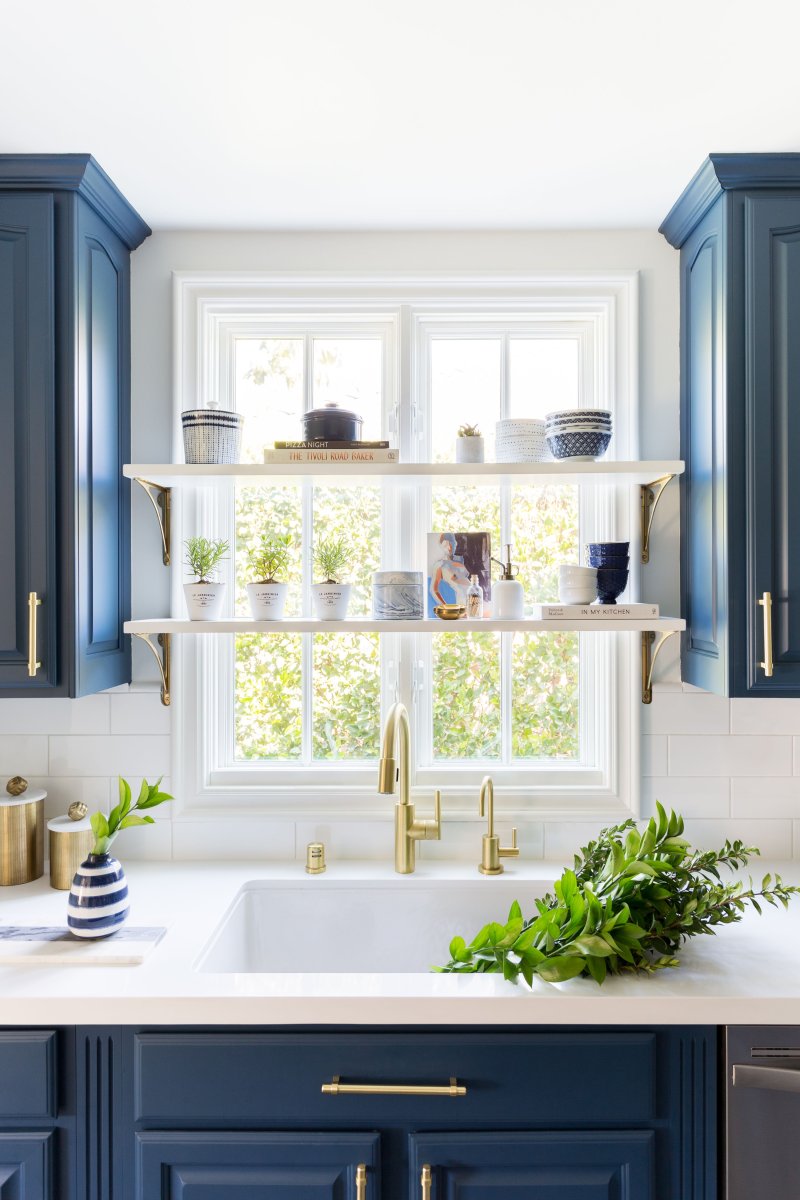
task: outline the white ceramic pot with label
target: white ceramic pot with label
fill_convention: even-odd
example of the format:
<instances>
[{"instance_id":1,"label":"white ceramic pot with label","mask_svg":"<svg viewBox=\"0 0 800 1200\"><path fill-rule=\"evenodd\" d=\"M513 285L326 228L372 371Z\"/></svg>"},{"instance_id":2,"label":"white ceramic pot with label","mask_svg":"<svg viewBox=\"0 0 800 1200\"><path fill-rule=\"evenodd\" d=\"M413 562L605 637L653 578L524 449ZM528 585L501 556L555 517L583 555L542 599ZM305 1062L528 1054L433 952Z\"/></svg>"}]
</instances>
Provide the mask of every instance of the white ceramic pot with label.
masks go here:
<instances>
[{"instance_id":1,"label":"white ceramic pot with label","mask_svg":"<svg viewBox=\"0 0 800 1200\"><path fill-rule=\"evenodd\" d=\"M279 620L283 617L288 587L286 583L271 581L250 583L246 585L251 613L254 620Z\"/></svg>"},{"instance_id":2,"label":"white ceramic pot with label","mask_svg":"<svg viewBox=\"0 0 800 1200\"><path fill-rule=\"evenodd\" d=\"M321 620L342 620L346 618L351 592L351 585L328 582L312 585L312 596L316 617Z\"/></svg>"},{"instance_id":3,"label":"white ceramic pot with label","mask_svg":"<svg viewBox=\"0 0 800 1200\"><path fill-rule=\"evenodd\" d=\"M190 620L203 621L217 620L221 615L225 593L225 582L219 582L201 581L193 583L184 584L184 589L186 604Z\"/></svg>"},{"instance_id":4,"label":"white ceramic pot with label","mask_svg":"<svg viewBox=\"0 0 800 1200\"><path fill-rule=\"evenodd\" d=\"M457 436L456 441L456 463L484 463L484 438L480 436Z\"/></svg>"}]
</instances>

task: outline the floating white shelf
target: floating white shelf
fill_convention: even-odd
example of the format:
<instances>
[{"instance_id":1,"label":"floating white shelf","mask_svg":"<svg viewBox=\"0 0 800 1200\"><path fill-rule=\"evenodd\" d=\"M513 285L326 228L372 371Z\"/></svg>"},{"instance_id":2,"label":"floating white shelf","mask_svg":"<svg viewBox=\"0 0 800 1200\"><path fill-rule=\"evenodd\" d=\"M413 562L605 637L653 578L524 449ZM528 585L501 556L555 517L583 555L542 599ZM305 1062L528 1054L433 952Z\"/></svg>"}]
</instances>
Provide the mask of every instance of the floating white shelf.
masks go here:
<instances>
[{"instance_id":1,"label":"floating white shelf","mask_svg":"<svg viewBox=\"0 0 800 1200\"><path fill-rule=\"evenodd\" d=\"M257 621L242 616L208 621L191 621L187 619L159 618L132 620L125 623L125 633L144 635L151 634L292 633L332 633L373 632L386 633L501 632L557 632L561 631L602 632L616 631L670 633L685 629L685 621L677 618L635 619L616 619L546 620L536 619L502 620L495 619L444 621L437 619L390 621L365 618L350 618L339 621L325 621L312 618L289 618L278 621Z\"/></svg>"},{"instance_id":2,"label":"floating white shelf","mask_svg":"<svg viewBox=\"0 0 800 1200\"><path fill-rule=\"evenodd\" d=\"M122 471L127 478L145 480L162 487L186 485L208 486L225 483L294 482L307 480L327 484L335 481L346 487L360 484L373 485L378 479L390 483L412 482L425 479L442 484L450 482L484 486L514 483L623 483L647 485L666 476L683 474L684 464L681 460L602 461L595 462L495 463L471 464L441 463L364 463L359 465L345 464L244 464L220 465L127 463Z\"/></svg>"}]
</instances>

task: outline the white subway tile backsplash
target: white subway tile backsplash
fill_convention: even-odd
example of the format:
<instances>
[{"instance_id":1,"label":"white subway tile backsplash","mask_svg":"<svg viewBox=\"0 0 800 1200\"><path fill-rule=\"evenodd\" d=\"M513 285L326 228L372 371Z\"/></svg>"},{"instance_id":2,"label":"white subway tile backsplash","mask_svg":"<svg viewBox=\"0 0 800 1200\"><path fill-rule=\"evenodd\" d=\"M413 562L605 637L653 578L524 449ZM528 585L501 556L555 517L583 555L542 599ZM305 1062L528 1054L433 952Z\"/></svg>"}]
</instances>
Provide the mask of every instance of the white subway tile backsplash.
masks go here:
<instances>
[{"instance_id":1,"label":"white subway tile backsplash","mask_svg":"<svg viewBox=\"0 0 800 1200\"><path fill-rule=\"evenodd\" d=\"M642 729L645 734L664 734L668 735L685 734L728 734L730 722L730 702L725 698L701 692L685 693L678 691L666 691L655 688L652 704L642 707Z\"/></svg>"},{"instance_id":2,"label":"white subway tile backsplash","mask_svg":"<svg viewBox=\"0 0 800 1200\"><path fill-rule=\"evenodd\" d=\"M800 735L800 699L776 699L759 697L735 699L730 701L731 713L731 733L736 734L771 734Z\"/></svg>"},{"instance_id":3,"label":"white subway tile backsplash","mask_svg":"<svg viewBox=\"0 0 800 1200\"><path fill-rule=\"evenodd\" d=\"M792 747L790 738L774 736L709 736L675 736L669 738L669 774L675 776L783 776L792 774Z\"/></svg>"},{"instance_id":4,"label":"white subway tile backsplash","mask_svg":"<svg viewBox=\"0 0 800 1200\"><path fill-rule=\"evenodd\" d=\"M662 776L667 774L668 738L662 734L657 736L643 736L641 740L641 773L643 777L658 775Z\"/></svg>"},{"instance_id":5,"label":"white subway tile backsplash","mask_svg":"<svg viewBox=\"0 0 800 1200\"><path fill-rule=\"evenodd\" d=\"M130 735L169 735L171 731L171 708L162 705L159 691L116 692L109 695L110 707L110 730L111 734Z\"/></svg>"},{"instance_id":6,"label":"white subway tile backsplash","mask_svg":"<svg viewBox=\"0 0 800 1200\"><path fill-rule=\"evenodd\" d=\"M30 734L0 734L0 788L4 788L6 778L19 774L27 778L32 775L40 776L49 774L48 757L48 737Z\"/></svg>"},{"instance_id":7,"label":"white subway tile backsplash","mask_svg":"<svg viewBox=\"0 0 800 1200\"><path fill-rule=\"evenodd\" d=\"M726 778L664 777L651 777L642 779L641 792L641 814L643 818L655 815L655 801L659 801L665 809L677 811L686 817L705 818L727 818L730 814L730 781Z\"/></svg>"},{"instance_id":8,"label":"white subway tile backsplash","mask_svg":"<svg viewBox=\"0 0 800 1200\"><path fill-rule=\"evenodd\" d=\"M172 836L172 822L160 822L151 826L130 828L123 831L113 844L112 853L124 864L134 861L171 861L173 857ZM131 889L131 904L132 914L135 919L136 893Z\"/></svg>"},{"instance_id":9,"label":"white subway tile backsplash","mask_svg":"<svg viewBox=\"0 0 800 1200\"><path fill-rule=\"evenodd\" d=\"M800 821L796 820L792 821L793 829L793 843L794 857L800 860Z\"/></svg>"},{"instance_id":10,"label":"white subway tile backsplash","mask_svg":"<svg viewBox=\"0 0 800 1200\"><path fill-rule=\"evenodd\" d=\"M0 699L0 734L57 734L104 735L109 732L109 696L101 694L78 699L53 698L49 697L18 700Z\"/></svg>"},{"instance_id":11,"label":"white subway tile backsplash","mask_svg":"<svg viewBox=\"0 0 800 1200\"><path fill-rule=\"evenodd\" d=\"M423 861L455 859L474 862L477 875L477 866L481 859L482 838L486 831L486 822L456 821L450 820L443 824L441 841L424 841L418 843L418 854ZM521 860L542 859L544 855L544 824L537 822L516 822ZM501 845L510 847L512 822L495 817L495 832L500 835ZM503 865L508 869L515 860L506 858Z\"/></svg>"},{"instance_id":12,"label":"white subway tile backsplash","mask_svg":"<svg viewBox=\"0 0 800 1200\"><path fill-rule=\"evenodd\" d=\"M106 797L104 801L105 811L110 811L119 801L119 777L115 776L108 781L108 788ZM152 816L155 821L172 820L174 801L167 801L148 811L146 815ZM138 797L143 778L147 778L149 784L153 784L159 779L158 775L151 774L147 776L129 775L125 777L130 786L134 803ZM165 776L161 782L161 791L172 794L171 780Z\"/></svg>"},{"instance_id":13,"label":"white subway tile backsplash","mask_svg":"<svg viewBox=\"0 0 800 1200\"><path fill-rule=\"evenodd\" d=\"M611 823L606 820L599 821L551 822L544 822L544 858L548 860L558 860L565 867L572 866L575 853L590 841L596 838L599 832Z\"/></svg>"},{"instance_id":14,"label":"white subway tile backsplash","mask_svg":"<svg viewBox=\"0 0 800 1200\"><path fill-rule=\"evenodd\" d=\"M165 826L172 829L173 857L177 860L195 860L214 859L220 861L292 861L295 857L295 825L292 821L248 816L237 817L221 814L214 817L176 820Z\"/></svg>"},{"instance_id":15,"label":"white subway tile backsplash","mask_svg":"<svg viewBox=\"0 0 800 1200\"><path fill-rule=\"evenodd\" d=\"M304 820L298 821L295 826L295 857L304 864L307 844L318 841L325 845L327 863L349 860L393 861L394 847L394 821L365 819L350 821Z\"/></svg>"},{"instance_id":16,"label":"white subway tile backsplash","mask_svg":"<svg viewBox=\"0 0 800 1200\"><path fill-rule=\"evenodd\" d=\"M753 820L733 819L729 820L686 820L685 837L699 850L720 849L726 840L741 840L747 845L759 848L765 861L784 860L792 858L792 822L788 820ZM758 857L752 861L751 869L754 875L758 874Z\"/></svg>"},{"instance_id":17,"label":"white subway tile backsplash","mask_svg":"<svg viewBox=\"0 0 800 1200\"><path fill-rule=\"evenodd\" d=\"M108 735L104 737L56 736L50 737L50 771L55 775L103 775L109 777L137 775L146 772L148 778L169 774L171 738L164 736L130 736Z\"/></svg>"},{"instance_id":18,"label":"white subway tile backsplash","mask_svg":"<svg viewBox=\"0 0 800 1200\"><path fill-rule=\"evenodd\" d=\"M29 778L30 787L42 788L48 792L45 802L45 816L47 820L57 816L66 815L70 804L76 801L82 801L87 804L90 812L99 810L107 811L109 781L103 777L72 777L64 778L43 776Z\"/></svg>"},{"instance_id":19,"label":"white subway tile backsplash","mask_svg":"<svg viewBox=\"0 0 800 1200\"><path fill-rule=\"evenodd\" d=\"M758 778L732 779L731 812L732 817L757 818L800 818L800 776L785 778Z\"/></svg>"}]
</instances>

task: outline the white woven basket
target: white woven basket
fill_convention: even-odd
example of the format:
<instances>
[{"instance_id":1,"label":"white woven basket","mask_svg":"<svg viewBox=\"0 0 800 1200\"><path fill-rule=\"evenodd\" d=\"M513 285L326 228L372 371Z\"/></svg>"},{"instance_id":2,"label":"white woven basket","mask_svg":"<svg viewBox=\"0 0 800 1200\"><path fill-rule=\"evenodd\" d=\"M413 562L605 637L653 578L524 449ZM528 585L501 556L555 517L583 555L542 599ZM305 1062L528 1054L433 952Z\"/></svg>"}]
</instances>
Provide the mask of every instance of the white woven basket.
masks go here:
<instances>
[{"instance_id":1,"label":"white woven basket","mask_svg":"<svg viewBox=\"0 0 800 1200\"><path fill-rule=\"evenodd\" d=\"M181 415L183 430L185 460L187 464L235 464L239 462L243 421L243 416L233 411L223 410L211 405L204 409L185 410Z\"/></svg>"}]
</instances>

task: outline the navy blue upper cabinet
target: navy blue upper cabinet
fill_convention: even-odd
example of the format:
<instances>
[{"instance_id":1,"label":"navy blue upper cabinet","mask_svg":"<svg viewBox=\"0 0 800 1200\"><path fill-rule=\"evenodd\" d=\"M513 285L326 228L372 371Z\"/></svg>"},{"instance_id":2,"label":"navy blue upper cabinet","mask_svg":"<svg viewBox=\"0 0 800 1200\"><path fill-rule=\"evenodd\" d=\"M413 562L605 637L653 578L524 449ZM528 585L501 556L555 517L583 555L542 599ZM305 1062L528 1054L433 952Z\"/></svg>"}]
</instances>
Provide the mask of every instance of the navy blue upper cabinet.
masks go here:
<instances>
[{"instance_id":1,"label":"navy blue upper cabinet","mask_svg":"<svg viewBox=\"0 0 800 1200\"><path fill-rule=\"evenodd\" d=\"M130 458L130 253L151 232L94 160L88 155L0 155L0 509L0 543L8 586L0 590L0 694L81 696L130 681L130 645L122 630L130 605L129 484L121 478L121 465Z\"/></svg>"},{"instance_id":2,"label":"navy blue upper cabinet","mask_svg":"<svg viewBox=\"0 0 800 1200\"><path fill-rule=\"evenodd\" d=\"M681 442L687 469L682 481L681 562L683 612L687 622L682 655L683 680L718 694L732 696L800 696L800 513L800 344L796 332L800 325L800 154L712 155L692 180L661 226L661 232L681 253Z\"/></svg>"}]
</instances>

